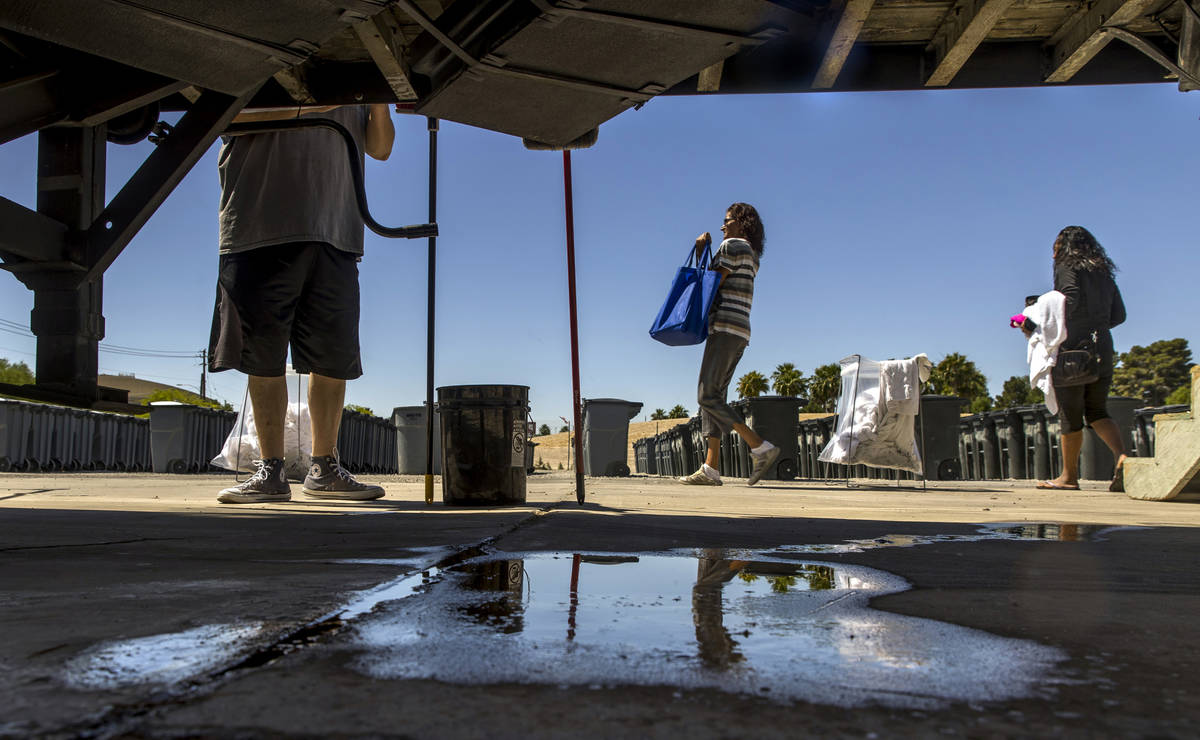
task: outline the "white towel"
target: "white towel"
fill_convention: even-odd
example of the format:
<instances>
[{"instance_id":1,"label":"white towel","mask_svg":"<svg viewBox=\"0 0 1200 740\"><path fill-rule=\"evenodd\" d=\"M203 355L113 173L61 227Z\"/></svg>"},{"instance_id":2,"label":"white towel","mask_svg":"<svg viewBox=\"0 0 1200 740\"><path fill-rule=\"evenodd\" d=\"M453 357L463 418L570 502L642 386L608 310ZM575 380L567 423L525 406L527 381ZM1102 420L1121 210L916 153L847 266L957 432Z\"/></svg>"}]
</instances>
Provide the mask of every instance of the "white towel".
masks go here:
<instances>
[{"instance_id":1,"label":"white towel","mask_svg":"<svg viewBox=\"0 0 1200 740\"><path fill-rule=\"evenodd\" d=\"M1027 360L1030 366L1030 380L1032 387L1040 389L1044 392L1048 411L1052 414L1058 413L1058 406L1051 379L1051 374L1056 361L1059 348L1067 337L1065 317L1065 296L1059 291L1051 291L1039 297L1036 303L1024 309L1023 314L1038 327L1030 335L1027 346Z\"/></svg>"}]
</instances>

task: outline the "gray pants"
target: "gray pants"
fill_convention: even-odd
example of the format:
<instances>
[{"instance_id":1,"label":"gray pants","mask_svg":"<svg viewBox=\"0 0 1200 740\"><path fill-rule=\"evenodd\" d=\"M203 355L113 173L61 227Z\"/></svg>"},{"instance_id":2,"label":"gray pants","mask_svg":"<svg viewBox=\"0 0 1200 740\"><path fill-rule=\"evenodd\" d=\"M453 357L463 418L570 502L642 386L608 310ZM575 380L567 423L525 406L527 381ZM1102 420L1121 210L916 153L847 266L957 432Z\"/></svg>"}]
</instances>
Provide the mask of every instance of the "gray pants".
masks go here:
<instances>
[{"instance_id":1,"label":"gray pants","mask_svg":"<svg viewBox=\"0 0 1200 740\"><path fill-rule=\"evenodd\" d=\"M698 386L698 403L700 407L703 434L707 437L721 438L730 432L734 423L743 423L743 419L726 401L728 389L737 366L747 345L747 341L734 335L725 333L712 333L707 338L700 370Z\"/></svg>"}]
</instances>

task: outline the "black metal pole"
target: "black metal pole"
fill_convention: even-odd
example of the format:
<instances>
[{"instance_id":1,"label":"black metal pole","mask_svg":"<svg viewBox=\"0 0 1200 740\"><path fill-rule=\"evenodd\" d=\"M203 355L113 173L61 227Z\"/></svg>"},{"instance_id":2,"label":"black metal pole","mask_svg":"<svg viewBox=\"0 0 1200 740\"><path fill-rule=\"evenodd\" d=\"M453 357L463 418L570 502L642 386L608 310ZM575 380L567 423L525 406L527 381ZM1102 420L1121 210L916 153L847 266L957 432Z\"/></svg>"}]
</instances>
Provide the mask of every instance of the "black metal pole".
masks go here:
<instances>
[{"instance_id":1,"label":"black metal pole","mask_svg":"<svg viewBox=\"0 0 1200 740\"><path fill-rule=\"evenodd\" d=\"M433 459L434 437L433 427L434 415L434 357L435 335L435 288L436 266L436 236L432 235L428 237L427 375L426 424L426 452L425 503L428 505L433 503ZM428 118L429 144L429 184L428 193L429 211L428 215L429 223L436 223L437 167L437 144L438 118Z\"/></svg>"},{"instance_id":2,"label":"black metal pole","mask_svg":"<svg viewBox=\"0 0 1200 740\"><path fill-rule=\"evenodd\" d=\"M563 150L563 157L568 272L569 290L569 313L572 362L573 398L573 414L575 429L575 440L574 457L576 468L577 501L581 505L585 499L584 475L582 447L582 423L576 297L576 285L575 272L571 157L570 150Z\"/></svg>"}]
</instances>

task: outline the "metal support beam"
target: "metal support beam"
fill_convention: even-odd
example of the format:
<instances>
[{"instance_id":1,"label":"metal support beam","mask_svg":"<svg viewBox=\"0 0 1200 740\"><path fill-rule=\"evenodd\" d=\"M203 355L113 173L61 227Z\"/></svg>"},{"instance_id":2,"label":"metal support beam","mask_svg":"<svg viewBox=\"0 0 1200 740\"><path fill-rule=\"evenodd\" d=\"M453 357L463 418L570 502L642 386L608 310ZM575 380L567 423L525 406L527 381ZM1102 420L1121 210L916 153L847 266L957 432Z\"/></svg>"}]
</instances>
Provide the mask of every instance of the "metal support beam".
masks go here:
<instances>
[{"instance_id":1,"label":"metal support beam","mask_svg":"<svg viewBox=\"0 0 1200 740\"><path fill-rule=\"evenodd\" d=\"M390 14L381 13L354 26L356 34L396 96L398 102L413 101L418 98L410 81L408 65L404 61L404 44L397 32L387 21L391 18Z\"/></svg>"},{"instance_id":2,"label":"metal support beam","mask_svg":"<svg viewBox=\"0 0 1200 740\"><path fill-rule=\"evenodd\" d=\"M1017 0L959 0L944 17L927 49L934 55L934 69L924 84L929 87L947 86L1008 9Z\"/></svg>"},{"instance_id":3,"label":"metal support beam","mask_svg":"<svg viewBox=\"0 0 1200 740\"><path fill-rule=\"evenodd\" d=\"M145 161L87 230L85 259L88 269L84 282L98 278L112 263L141 227L257 91L257 87L237 97L206 91L177 124L172 132Z\"/></svg>"},{"instance_id":4,"label":"metal support beam","mask_svg":"<svg viewBox=\"0 0 1200 740\"><path fill-rule=\"evenodd\" d=\"M718 92L720 88L720 83L724 65L724 61L720 61L704 69L699 73L697 83L697 92Z\"/></svg>"},{"instance_id":5,"label":"metal support beam","mask_svg":"<svg viewBox=\"0 0 1200 740\"><path fill-rule=\"evenodd\" d=\"M813 89L829 89L833 87L858 36L874 4L874 0L847 0L835 25L825 53L812 84Z\"/></svg>"},{"instance_id":6,"label":"metal support beam","mask_svg":"<svg viewBox=\"0 0 1200 740\"><path fill-rule=\"evenodd\" d=\"M1048 83L1058 83L1067 82L1108 44L1113 37L1104 30L1105 26L1124 26L1146 14L1162 0L1098 0L1081 16L1074 16L1073 25L1055 34L1057 41L1050 49L1050 71L1044 81Z\"/></svg>"},{"instance_id":7,"label":"metal support beam","mask_svg":"<svg viewBox=\"0 0 1200 740\"><path fill-rule=\"evenodd\" d=\"M43 214L38 213L5 198L0 197L0 246L0 256L7 261L17 262L11 258L52 262L63 261L66 250L67 227L62 223Z\"/></svg>"},{"instance_id":8,"label":"metal support beam","mask_svg":"<svg viewBox=\"0 0 1200 740\"><path fill-rule=\"evenodd\" d=\"M280 70L273 75L274 80L281 86L297 104L314 104L315 99L307 84L302 71L302 67L298 66Z\"/></svg>"},{"instance_id":9,"label":"metal support beam","mask_svg":"<svg viewBox=\"0 0 1200 740\"><path fill-rule=\"evenodd\" d=\"M98 400L98 344L104 335L104 321L102 313L102 278L79 283L80 272L52 270L43 266L42 270L22 276L34 290L34 305L31 315L31 329L37 338L36 373L38 387L56 390L86 401ZM75 128L51 128L39 132L37 208L42 216L74 232L86 228L103 208L106 161L105 126Z\"/></svg>"},{"instance_id":10,"label":"metal support beam","mask_svg":"<svg viewBox=\"0 0 1200 740\"><path fill-rule=\"evenodd\" d=\"M1200 78L1200 4L1195 0L1182 0L1183 10L1177 60L1179 66L1194 78ZM1179 84L1179 91L1184 92L1200 89L1194 82L1181 77Z\"/></svg>"}]
</instances>

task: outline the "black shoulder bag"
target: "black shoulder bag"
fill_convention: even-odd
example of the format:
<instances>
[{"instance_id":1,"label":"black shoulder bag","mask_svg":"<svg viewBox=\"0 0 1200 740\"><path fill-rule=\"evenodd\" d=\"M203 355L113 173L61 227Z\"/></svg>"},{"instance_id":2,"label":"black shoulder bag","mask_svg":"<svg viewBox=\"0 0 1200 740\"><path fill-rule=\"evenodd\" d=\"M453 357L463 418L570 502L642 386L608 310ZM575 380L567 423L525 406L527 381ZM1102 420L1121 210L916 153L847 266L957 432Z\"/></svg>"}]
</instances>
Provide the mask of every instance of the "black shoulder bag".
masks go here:
<instances>
[{"instance_id":1,"label":"black shoulder bag","mask_svg":"<svg viewBox=\"0 0 1200 740\"><path fill-rule=\"evenodd\" d=\"M1057 387L1066 387L1084 385L1094 382L1099 378L1101 359L1098 349L1098 335L1094 331L1073 350L1059 350L1055 366L1052 370L1052 384Z\"/></svg>"}]
</instances>

